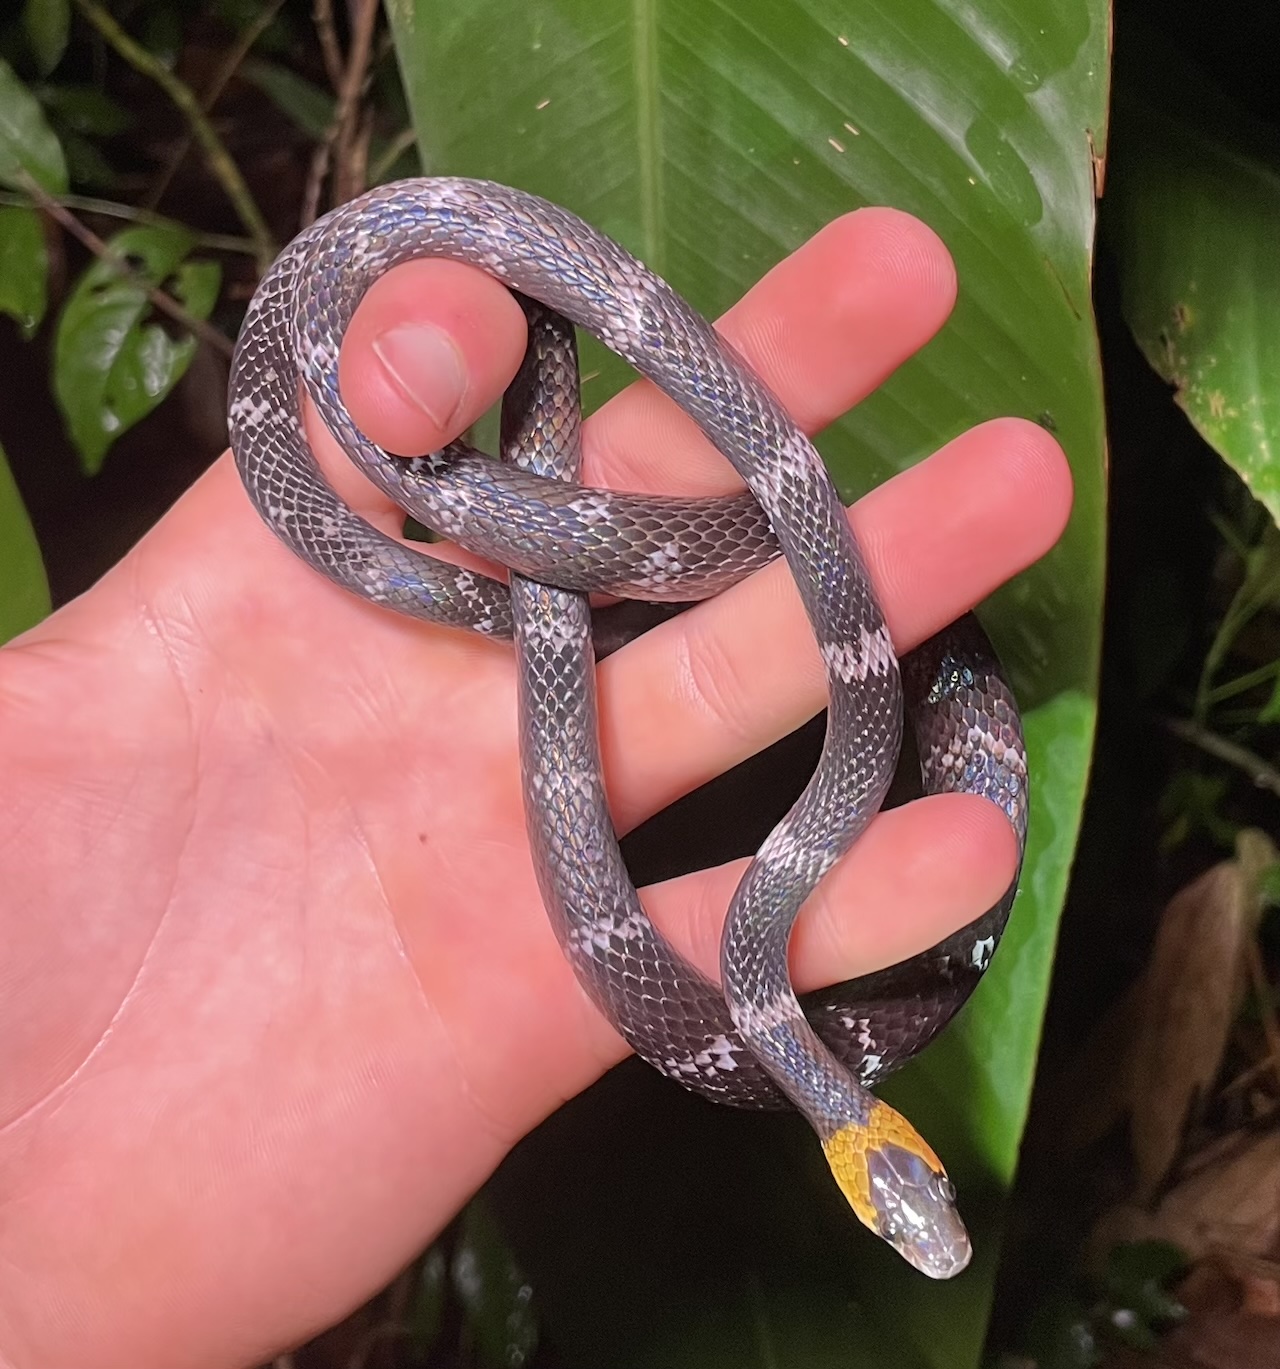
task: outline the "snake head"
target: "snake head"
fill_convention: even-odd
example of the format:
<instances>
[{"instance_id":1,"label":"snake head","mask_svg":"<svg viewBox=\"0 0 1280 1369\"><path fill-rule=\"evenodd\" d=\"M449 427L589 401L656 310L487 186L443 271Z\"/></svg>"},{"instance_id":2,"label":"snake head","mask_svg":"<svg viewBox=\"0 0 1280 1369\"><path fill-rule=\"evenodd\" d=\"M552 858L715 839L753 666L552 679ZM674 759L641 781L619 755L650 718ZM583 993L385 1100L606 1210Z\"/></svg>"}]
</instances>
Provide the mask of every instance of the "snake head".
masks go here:
<instances>
[{"instance_id":1,"label":"snake head","mask_svg":"<svg viewBox=\"0 0 1280 1369\"><path fill-rule=\"evenodd\" d=\"M892 1143L868 1151L867 1162L873 1203L879 1215L875 1230L917 1270L936 1279L948 1279L967 1267L972 1253L968 1234L955 1206L955 1188L939 1165L936 1169L924 1155Z\"/></svg>"},{"instance_id":2,"label":"snake head","mask_svg":"<svg viewBox=\"0 0 1280 1369\"><path fill-rule=\"evenodd\" d=\"M937 1280L953 1277L968 1265L972 1253L968 1234L955 1206L955 1190L936 1155L906 1119L889 1106L877 1100L866 1118L840 1127L822 1143L836 1181L860 1220L888 1243L916 1269Z\"/></svg>"}]
</instances>

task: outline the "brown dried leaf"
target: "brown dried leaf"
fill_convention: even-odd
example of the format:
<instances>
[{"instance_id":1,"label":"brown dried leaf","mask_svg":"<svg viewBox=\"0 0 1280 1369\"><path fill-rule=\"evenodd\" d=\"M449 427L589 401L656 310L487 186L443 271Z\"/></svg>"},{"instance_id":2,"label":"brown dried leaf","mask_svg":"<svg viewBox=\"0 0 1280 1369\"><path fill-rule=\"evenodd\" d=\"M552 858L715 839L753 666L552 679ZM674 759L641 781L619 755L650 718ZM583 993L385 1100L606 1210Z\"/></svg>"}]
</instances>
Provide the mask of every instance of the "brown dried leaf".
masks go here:
<instances>
[{"instance_id":1,"label":"brown dried leaf","mask_svg":"<svg viewBox=\"0 0 1280 1369\"><path fill-rule=\"evenodd\" d=\"M1121 1205L1106 1215L1094 1231L1094 1251L1107 1251L1120 1241L1161 1239L1177 1245L1194 1260L1225 1250L1236 1256L1271 1257L1280 1249L1280 1129L1256 1137L1239 1135L1213 1147L1217 1160L1202 1166L1168 1192L1153 1212L1136 1203Z\"/></svg>"},{"instance_id":2,"label":"brown dried leaf","mask_svg":"<svg viewBox=\"0 0 1280 1369\"><path fill-rule=\"evenodd\" d=\"M1072 1154L1098 1141L1127 1113L1131 1119L1131 1139L1137 1165L1140 1197L1150 1198L1175 1159L1189 1115L1218 1072L1243 985L1243 953L1260 917L1258 876L1280 858L1270 837L1254 828L1240 833L1235 859L1217 865L1173 898L1165 909L1148 964L1142 976L1110 1008L1054 1092L1064 1101L1053 1124L1057 1144ZM1091 1099L1087 1109L1077 1106L1082 1096Z\"/></svg>"},{"instance_id":3,"label":"brown dried leaf","mask_svg":"<svg viewBox=\"0 0 1280 1369\"><path fill-rule=\"evenodd\" d=\"M1243 1274L1229 1263L1216 1265L1207 1262L1192 1272L1177 1293L1189 1313L1188 1319L1165 1338L1159 1348L1171 1364L1206 1369L1275 1369L1280 1363L1280 1318L1256 1305L1257 1287L1268 1280Z\"/></svg>"},{"instance_id":4,"label":"brown dried leaf","mask_svg":"<svg viewBox=\"0 0 1280 1369\"><path fill-rule=\"evenodd\" d=\"M1136 1163L1139 1199L1149 1199L1164 1178L1177 1155L1188 1117L1215 1079L1243 989L1242 955L1253 925L1249 913L1251 886L1238 860L1220 863L1178 893L1166 907L1143 983L1144 1020L1134 1054L1130 1103L1130 1135Z\"/></svg>"}]
</instances>

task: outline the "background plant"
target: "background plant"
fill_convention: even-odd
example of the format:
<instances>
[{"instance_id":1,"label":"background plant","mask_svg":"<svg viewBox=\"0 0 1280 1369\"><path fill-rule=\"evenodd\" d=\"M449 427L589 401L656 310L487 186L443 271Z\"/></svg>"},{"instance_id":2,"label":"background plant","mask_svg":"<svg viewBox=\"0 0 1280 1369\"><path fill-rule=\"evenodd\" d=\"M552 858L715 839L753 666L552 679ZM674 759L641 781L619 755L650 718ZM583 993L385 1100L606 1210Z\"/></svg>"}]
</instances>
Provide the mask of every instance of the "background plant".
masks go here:
<instances>
[{"instance_id":1,"label":"background plant","mask_svg":"<svg viewBox=\"0 0 1280 1369\"><path fill-rule=\"evenodd\" d=\"M1206 1145L1269 1133L1277 1101L1275 863L1252 834L1274 827L1280 706L1276 204L1279 186L1274 81L1248 79L1247 57L1280 36L1271 6L1119 5L1113 80L1106 1L757 0L741 5L604 7L586 0L404 0L383 13L374 2L28 0L0 32L0 308L14 323L3 343L48 389L38 441L16 441L21 415L0 410L18 481L0 464L0 639L48 611L43 550L58 601L82 586L224 443L221 421L196 425L190 411L217 399L242 306L276 247L327 206L415 169L491 176L549 194L622 239L712 315L830 217L864 201L898 204L931 222L958 258L963 297L944 335L821 442L848 497L993 413L1022 413L1055 431L1073 461L1078 507L1062 546L985 609L1027 708L1036 806L1025 886L1006 949L962 1023L892 1088L948 1156L978 1219L979 1267L953 1286L923 1286L850 1229L794 1127L698 1107L639 1070L621 1069L531 1137L448 1233L370 1307L295 1356L299 1364L967 1365L1004 1352L1036 1365L1097 1363L1103 1355L1191 1355L1216 1323L1197 1301L1213 1263L1167 1212ZM810 762L814 728L627 843L641 879L745 851L787 804ZM1218 1035L1191 1050L1201 1074L1171 1087L1162 1115L1084 1045L1098 1016L1159 967L1166 999L1216 984ZM1083 1081L1105 1126L1072 1154L1069 1220L1054 1120L1080 1100ZM1153 1229L1115 1226L1152 1161L1151 1133L1165 1137ZM1107 373L1114 502L1103 652L1104 415L1095 310ZM626 379L615 359L589 347L586 394L594 406ZM1159 1051L1190 1015L1146 1013L1131 1049ZM680 849L673 834L728 812L729 845ZM1077 860L1043 1051L1040 1029L1072 856ZM1102 722L1084 838L1076 847L1102 664ZM1204 944L1229 905L1237 928L1208 976ZM1235 1237L1255 1282L1280 1250ZM1010 1197L1039 1052L1039 1087L1018 1190ZM1213 898L1190 905L1173 897L1210 873ZM1104 185L1102 255L1095 261L1094 191Z\"/></svg>"}]
</instances>

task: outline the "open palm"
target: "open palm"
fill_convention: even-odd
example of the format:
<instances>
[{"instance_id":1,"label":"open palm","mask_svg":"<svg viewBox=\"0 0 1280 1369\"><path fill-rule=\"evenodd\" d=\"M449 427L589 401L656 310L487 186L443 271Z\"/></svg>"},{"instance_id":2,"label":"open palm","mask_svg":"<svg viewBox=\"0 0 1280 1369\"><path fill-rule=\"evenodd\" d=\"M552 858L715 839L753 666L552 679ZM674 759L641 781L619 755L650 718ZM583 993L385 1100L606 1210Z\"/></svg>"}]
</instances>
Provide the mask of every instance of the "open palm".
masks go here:
<instances>
[{"instance_id":1,"label":"open palm","mask_svg":"<svg viewBox=\"0 0 1280 1369\"><path fill-rule=\"evenodd\" d=\"M445 1223L522 1135L626 1052L578 989L542 913L525 838L518 779L513 667L508 647L396 617L342 593L299 563L259 525L225 457L101 584L0 653L0 1269L0 1364L27 1369L248 1364L336 1319L382 1284ZM621 831L795 727L824 704L821 667L785 566L778 565L628 646L601 666L601 711L610 792ZM721 325L809 431L837 417L929 338L950 310L955 285L946 251L914 219L868 210L836 222L771 273ZM957 616L1053 544L1071 504L1068 470L1054 441L1032 424L1000 419L971 432L863 501L852 514L900 651ZM802 989L909 956L986 908L1011 877L1015 843L1001 816L985 802L949 795L882 816L804 913L792 962ZM435 261L400 267L366 298L343 348L343 389L356 420L392 450L423 450L457 433L499 394L523 351L523 317L503 290L472 269ZM705 493L733 488L732 471L652 387L636 385L587 425L588 478L619 487ZM740 868L729 866L646 891L646 903L683 950L714 975L720 919ZM332 481L371 520L394 529L394 513L319 440Z\"/></svg>"}]
</instances>

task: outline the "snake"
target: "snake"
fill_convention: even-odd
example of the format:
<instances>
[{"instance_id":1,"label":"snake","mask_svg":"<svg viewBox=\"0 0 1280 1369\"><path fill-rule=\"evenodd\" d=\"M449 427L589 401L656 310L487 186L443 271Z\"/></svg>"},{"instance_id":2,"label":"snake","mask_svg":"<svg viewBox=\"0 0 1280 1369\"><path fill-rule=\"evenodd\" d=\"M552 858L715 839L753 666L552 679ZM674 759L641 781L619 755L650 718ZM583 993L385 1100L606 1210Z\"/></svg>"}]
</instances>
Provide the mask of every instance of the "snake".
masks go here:
<instances>
[{"instance_id":1,"label":"snake","mask_svg":"<svg viewBox=\"0 0 1280 1369\"><path fill-rule=\"evenodd\" d=\"M857 1217L923 1275L949 1279L968 1265L973 1249L946 1167L911 1122L872 1090L937 1037L971 996L995 955L1013 907L1025 854L1029 790L1026 746L1014 691L977 616L971 611L899 659L847 512L817 449L758 375L706 319L626 249L566 209L529 192L483 180L433 175L383 184L318 218L281 252L251 297L233 354L226 411L234 459L248 498L274 535L315 571L361 598L424 621L514 642L523 801L535 873L552 929L581 986L638 1056L688 1090L731 1107L797 1110L815 1132L836 1184ZM591 594L651 602L660 613L682 611L781 557L785 558L821 655L827 691L826 740L809 784L752 858L726 910L717 984L687 961L650 920L627 870L610 814L597 726L596 665L606 612L591 608ZM999 901L967 926L915 957L799 999L789 979L788 946L800 908L885 803L910 718L924 793L977 793L1005 813L1017 840L1017 872ZM522 368L503 398L500 460L458 441L430 454L390 454L361 433L339 395L338 356L345 330L368 287L399 263L426 256L470 263L508 287L525 310L529 338ZM580 484L581 410L575 327L591 333L673 400L738 472L745 491L700 499L612 491ZM350 461L409 516L510 571L509 582L445 560L369 524L337 497L313 455L303 424L304 391Z\"/></svg>"}]
</instances>

